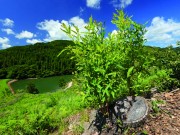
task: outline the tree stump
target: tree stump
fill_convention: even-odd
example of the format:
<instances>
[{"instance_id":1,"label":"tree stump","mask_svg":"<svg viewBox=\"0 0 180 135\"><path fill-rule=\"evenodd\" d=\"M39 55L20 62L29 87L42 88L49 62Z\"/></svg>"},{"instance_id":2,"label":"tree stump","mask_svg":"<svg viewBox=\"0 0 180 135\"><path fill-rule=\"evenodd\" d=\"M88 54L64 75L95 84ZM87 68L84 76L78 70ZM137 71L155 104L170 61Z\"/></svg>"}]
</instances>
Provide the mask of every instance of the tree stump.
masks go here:
<instances>
[{"instance_id":1,"label":"tree stump","mask_svg":"<svg viewBox=\"0 0 180 135\"><path fill-rule=\"evenodd\" d=\"M148 104L145 98L139 96L135 97L129 96L123 99L121 99L117 101L116 102L114 106L114 108L115 114L117 118L120 118L124 125L132 126L134 127L141 123L146 117L148 114L149 109Z\"/></svg>"},{"instance_id":2,"label":"tree stump","mask_svg":"<svg viewBox=\"0 0 180 135\"><path fill-rule=\"evenodd\" d=\"M88 129L88 130L92 132L89 134L94 134L96 133L104 135L115 134L122 134L124 131L128 126L132 127L136 127L141 125L144 121L147 115L148 115L149 109L148 104L145 98L139 96L135 97L129 96L128 97L121 99L117 100L109 106L109 115L104 115L101 110L102 109L97 110L96 114L94 114L94 119L91 123Z\"/></svg>"}]
</instances>

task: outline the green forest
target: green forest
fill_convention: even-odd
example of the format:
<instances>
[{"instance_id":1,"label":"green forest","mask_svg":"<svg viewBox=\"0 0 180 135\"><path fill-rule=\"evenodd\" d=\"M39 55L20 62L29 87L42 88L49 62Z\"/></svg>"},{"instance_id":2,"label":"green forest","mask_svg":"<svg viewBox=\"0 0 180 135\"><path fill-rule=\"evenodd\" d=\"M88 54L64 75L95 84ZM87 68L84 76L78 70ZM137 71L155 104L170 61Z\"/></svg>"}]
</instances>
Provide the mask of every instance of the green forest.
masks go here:
<instances>
[{"instance_id":1,"label":"green forest","mask_svg":"<svg viewBox=\"0 0 180 135\"><path fill-rule=\"evenodd\" d=\"M56 40L58 41L54 41L46 43L37 43L34 45L18 46L10 48L4 50L0 50L0 79L19 79L47 77L61 75L68 75L72 74L75 70L75 65L76 65L74 60L69 58L73 55L73 54L67 51L58 57L59 52L69 45L75 44L71 41L63 40ZM179 78L180 80L180 47L173 48L172 46L167 47L165 48L146 46L144 46L144 50L149 54L155 57L154 61L152 66L157 66L162 69L167 69L171 70L170 76L175 80L177 86L178 82Z\"/></svg>"},{"instance_id":2,"label":"green forest","mask_svg":"<svg viewBox=\"0 0 180 135\"><path fill-rule=\"evenodd\" d=\"M60 40L56 40L58 41L54 41L47 43L37 43L33 45L19 46L14 47L3 50L0 50L0 78L4 79L5 78L17 79L34 78L45 77L59 75L65 75L70 74L74 71L75 65L73 61L69 59L70 55L68 52L59 57L57 57L58 53L67 46L74 43L70 42L72 41Z\"/></svg>"}]
</instances>

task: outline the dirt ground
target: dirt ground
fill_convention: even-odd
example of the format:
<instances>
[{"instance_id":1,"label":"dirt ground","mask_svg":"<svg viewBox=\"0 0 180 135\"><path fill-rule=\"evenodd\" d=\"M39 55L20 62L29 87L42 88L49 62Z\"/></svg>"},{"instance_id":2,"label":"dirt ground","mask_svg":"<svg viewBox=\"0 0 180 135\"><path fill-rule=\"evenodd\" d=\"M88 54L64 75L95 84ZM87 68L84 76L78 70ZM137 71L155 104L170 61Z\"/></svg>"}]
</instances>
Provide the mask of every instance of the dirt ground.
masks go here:
<instances>
[{"instance_id":1,"label":"dirt ground","mask_svg":"<svg viewBox=\"0 0 180 135\"><path fill-rule=\"evenodd\" d=\"M146 130L149 135L180 135L180 89L176 89L176 90L170 92L156 93L153 97L154 99L163 100L165 101L165 104L163 104L159 105L160 111L160 113L155 115L156 114L150 114L142 128L138 129L141 130Z\"/></svg>"},{"instance_id":2,"label":"dirt ground","mask_svg":"<svg viewBox=\"0 0 180 135\"><path fill-rule=\"evenodd\" d=\"M180 89L177 89L170 92L166 92L158 93L154 94L154 95L151 99L151 100L148 100L149 103L153 100L163 100L164 103L158 104L159 109L158 112L155 113L155 112L151 110L150 113L146 119L144 123L144 124L139 127L135 128L130 128L124 133L121 135L180 135ZM89 123L87 122L85 122L84 126L85 130L83 134L84 135L98 135L98 133L96 132L92 134L92 132L89 132L88 129ZM71 120L69 121L72 125L73 120L78 122L81 115L82 114L78 114L76 115L71 117ZM76 133L70 132L70 130L67 131L67 132L62 135L76 135ZM113 133L103 133L100 135L113 135ZM92 115L92 111L90 111L90 110L85 113L89 112L89 117L94 117L90 115ZM93 118L90 118L89 122L92 121ZM95 111L94 113L93 115L95 115ZM76 122L73 124L77 124Z\"/></svg>"},{"instance_id":3,"label":"dirt ground","mask_svg":"<svg viewBox=\"0 0 180 135\"><path fill-rule=\"evenodd\" d=\"M11 85L12 83L17 81L19 80L14 79L12 80L7 83L9 88L10 89L12 94L15 94L15 92Z\"/></svg>"}]
</instances>

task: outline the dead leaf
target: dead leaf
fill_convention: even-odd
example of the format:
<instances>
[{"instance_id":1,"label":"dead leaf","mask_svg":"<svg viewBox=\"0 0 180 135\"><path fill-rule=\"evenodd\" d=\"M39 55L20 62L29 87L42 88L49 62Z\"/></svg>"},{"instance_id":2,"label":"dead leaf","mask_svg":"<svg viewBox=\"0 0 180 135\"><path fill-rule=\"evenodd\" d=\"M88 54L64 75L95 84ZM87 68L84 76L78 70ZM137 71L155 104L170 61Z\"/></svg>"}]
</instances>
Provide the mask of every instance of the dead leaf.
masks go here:
<instances>
[{"instance_id":1,"label":"dead leaf","mask_svg":"<svg viewBox=\"0 0 180 135\"><path fill-rule=\"evenodd\" d=\"M165 93L165 97L168 98L172 98L173 94L174 93Z\"/></svg>"}]
</instances>

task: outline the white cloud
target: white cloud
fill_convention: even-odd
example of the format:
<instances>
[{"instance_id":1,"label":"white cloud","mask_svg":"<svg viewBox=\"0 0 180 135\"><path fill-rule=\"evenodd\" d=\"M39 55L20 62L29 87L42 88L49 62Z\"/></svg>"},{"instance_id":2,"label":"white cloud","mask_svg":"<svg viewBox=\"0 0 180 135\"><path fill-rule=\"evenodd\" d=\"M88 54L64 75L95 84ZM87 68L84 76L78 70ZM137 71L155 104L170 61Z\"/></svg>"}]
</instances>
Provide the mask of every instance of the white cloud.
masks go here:
<instances>
[{"instance_id":1,"label":"white cloud","mask_svg":"<svg viewBox=\"0 0 180 135\"><path fill-rule=\"evenodd\" d=\"M2 49L6 49L10 47L13 47L9 44L2 44Z\"/></svg>"},{"instance_id":2,"label":"white cloud","mask_svg":"<svg viewBox=\"0 0 180 135\"><path fill-rule=\"evenodd\" d=\"M44 42L42 40L38 39L28 39L27 38L26 43L33 44L40 42Z\"/></svg>"},{"instance_id":3,"label":"white cloud","mask_svg":"<svg viewBox=\"0 0 180 135\"><path fill-rule=\"evenodd\" d=\"M180 40L180 22L176 22L172 19L168 19L166 20L162 17L154 17L152 20L151 24L150 26L145 29L147 29L147 33L145 34L145 38L146 37L148 42L151 42L158 43L164 46L169 44L174 44L179 38Z\"/></svg>"},{"instance_id":4,"label":"white cloud","mask_svg":"<svg viewBox=\"0 0 180 135\"><path fill-rule=\"evenodd\" d=\"M13 27L14 23L14 21L8 18L4 19L5 20L1 19L0 18L0 22L2 22L3 26L12 27Z\"/></svg>"},{"instance_id":5,"label":"white cloud","mask_svg":"<svg viewBox=\"0 0 180 135\"><path fill-rule=\"evenodd\" d=\"M111 2L115 8L125 8L131 4L133 0L112 0Z\"/></svg>"},{"instance_id":6,"label":"white cloud","mask_svg":"<svg viewBox=\"0 0 180 135\"><path fill-rule=\"evenodd\" d=\"M0 36L0 44L8 43L9 41L10 40L6 37L2 38Z\"/></svg>"},{"instance_id":7,"label":"white cloud","mask_svg":"<svg viewBox=\"0 0 180 135\"><path fill-rule=\"evenodd\" d=\"M84 29L86 28L84 28L86 24L83 19L78 16L71 18L69 21L63 20L61 22L58 20L46 20L37 24L37 28L41 30L44 30L48 32L47 37L43 40L45 41L49 41L61 39L66 40L70 38L61 30L62 26L61 28L62 23L65 23L66 25L70 24L69 25L73 24L79 27L79 28L81 32L86 30Z\"/></svg>"},{"instance_id":8,"label":"white cloud","mask_svg":"<svg viewBox=\"0 0 180 135\"><path fill-rule=\"evenodd\" d=\"M118 33L118 31L117 30L113 30L111 34L112 35L117 35Z\"/></svg>"},{"instance_id":9,"label":"white cloud","mask_svg":"<svg viewBox=\"0 0 180 135\"><path fill-rule=\"evenodd\" d=\"M15 37L19 39L28 38L33 38L35 35L32 33L28 31L22 31L22 32L18 34L17 33Z\"/></svg>"},{"instance_id":10,"label":"white cloud","mask_svg":"<svg viewBox=\"0 0 180 135\"><path fill-rule=\"evenodd\" d=\"M61 26L61 22L59 22L59 20L46 20L43 22L41 22L37 24L37 28L41 30L44 30L48 32L46 39L43 40L45 41L50 41L60 39L68 39L67 35L63 32L60 30ZM64 23L66 23L65 20Z\"/></svg>"},{"instance_id":11,"label":"white cloud","mask_svg":"<svg viewBox=\"0 0 180 135\"><path fill-rule=\"evenodd\" d=\"M101 0L86 0L86 3L87 7L98 9L100 8L100 4Z\"/></svg>"},{"instance_id":12,"label":"white cloud","mask_svg":"<svg viewBox=\"0 0 180 135\"><path fill-rule=\"evenodd\" d=\"M2 31L7 33L8 35L13 34L15 34L13 30L8 28L6 29L1 29Z\"/></svg>"},{"instance_id":13,"label":"white cloud","mask_svg":"<svg viewBox=\"0 0 180 135\"><path fill-rule=\"evenodd\" d=\"M1 38L0 36L0 40L1 48L4 49L11 47L11 45L9 43L9 39L7 37Z\"/></svg>"},{"instance_id":14,"label":"white cloud","mask_svg":"<svg viewBox=\"0 0 180 135\"><path fill-rule=\"evenodd\" d=\"M180 36L180 30L176 30L171 33L175 36Z\"/></svg>"},{"instance_id":15,"label":"white cloud","mask_svg":"<svg viewBox=\"0 0 180 135\"><path fill-rule=\"evenodd\" d=\"M83 19L78 16L74 16L76 17L72 17L69 21L70 24L73 24L78 27L81 32L85 32L86 31L85 28L86 24L87 25Z\"/></svg>"}]
</instances>

